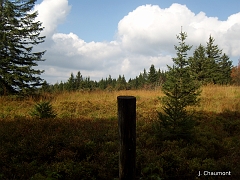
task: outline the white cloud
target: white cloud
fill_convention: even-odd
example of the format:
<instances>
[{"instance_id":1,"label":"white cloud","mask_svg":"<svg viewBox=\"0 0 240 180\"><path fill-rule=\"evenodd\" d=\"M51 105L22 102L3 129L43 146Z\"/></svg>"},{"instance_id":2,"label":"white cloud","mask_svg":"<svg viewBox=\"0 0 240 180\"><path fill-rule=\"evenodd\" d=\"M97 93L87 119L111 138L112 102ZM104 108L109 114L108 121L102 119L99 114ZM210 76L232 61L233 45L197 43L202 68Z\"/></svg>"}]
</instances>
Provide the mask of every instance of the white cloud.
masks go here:
<instances>
[{"instance_id":1,"label":"white cloud","mask_svg":"<svg viewBox=\"0 0 240 180\"><path fill-rule=\"evenodd\" d=\"M70 11L71 10L71 6L68 5L68 0L42 0L44 1L40 4L35 5L34 10L34 11L38 11L38 15L37 20L40 20L38 21L43 22L43 27L45 27L43 34L48 36L53 34L56 30L58 25L61 23L63 23L66 17Z\"/></svg>"},{"instance_id":2,"label":"white cloud","mask_svg":"<svg viewBox=\"0 0 240 180\"><path fill-rule=\"evenodd\" d=\"M50 79L52 84L61 78L65 80L69 77L71 72L75 73L79 70L85 76L89 76L93 79L100 80L98 79L107 77L110 73L111 77L117 78L119 74L124 74L126 78L133 78L141 72L145 68L149 68L152 63L157 68L166 70L166 64L171 65L172 61L171 58L175 56L174 45L177 45L176 35L181 31L181 25L184 31L188 33L187 43L195 47L201 44L206 45L210 34L216 39L216 44L232 57L240 56L240 48L239 44L240 36L240 12L231 16L225 21L221 21L214 17L207 17L204 12L195 14L184 5L176 4L172 4L169 8L163 9L155 5L144 5L138 7L123 18L118 24L117 38L110 42L86 42L74 33L65 34L56 32L58 24L63 22L70 10L67 0L44 0L41 4L35 7L39 12L39 19L46 28L44 33L48 34L47 38L47 42L43 47L48 50L45 56L47 60L40 64L46 71L43 77Z\"/></svg>"},{"instance_id":3,"label":"white cloud","mask_svg":"<svg viewBox=\"0 0 240 180\"><path fill-rule=\"evenodd\" d=\"M123 18L118 25L118 34L123 46L130 51L143 54L159 54L157 53L169 54L174 53L173 45L177 43L176 36L181 30L181 26L184 31L188 33L188 37L187 42L192 45L196 46L201 43L205 45L210 34L214 37L221 48L226 47L226 42L228 42L234 46L228 46L228 51L229 55L240 55L240 52L236 53L236 49L239 47L229 39L228 35L235 37L235 41L240 36L238 32L240 21L240 13L230 16L227 21L220 21L215 17L207 17L203 11L198 14L195 14L188 9L185 5L173 4L168 8L162 9L158 6L148 5L140 6Z\"/></svg>"}]
</instances>

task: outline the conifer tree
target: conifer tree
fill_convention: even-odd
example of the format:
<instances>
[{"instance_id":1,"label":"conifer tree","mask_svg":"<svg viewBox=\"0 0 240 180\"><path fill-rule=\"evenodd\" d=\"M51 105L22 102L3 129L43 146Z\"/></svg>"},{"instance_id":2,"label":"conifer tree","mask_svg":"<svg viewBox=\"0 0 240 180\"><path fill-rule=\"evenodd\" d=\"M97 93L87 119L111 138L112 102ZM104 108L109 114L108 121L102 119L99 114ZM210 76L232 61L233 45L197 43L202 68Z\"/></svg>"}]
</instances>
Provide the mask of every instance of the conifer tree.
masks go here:
<instances>
[{"instance_id":1,"label":"conifer tree","mask_svg":"<svg viewBox=\"0 0 240 180\"><path fill-rule=\"evenodd\" d=\"M71 73L71 75L67 82L67 90L72 91L76 90L76 82L75 84L76 80L74 77L73 73Z\"/></svg>"},{"instance_id":2,"label":"conifer tree","mask_svg":"<svg viewBox=\"0 0 240 180\"><path fill-rule=\"evenodd\" d=\"M155 68L153 64L152 64L149 70L148 76L148 80L150 84L155 84L157 80L157 73Z\"/></svg>"},{"instance_id":3,"label":"conifer tree","mask_svg":"<svg viewBox=\"0 0 240 180\"><path fill-rule=\"evenodd\" d=\"M222 49L221 51L218 47L219 46L214 44L215 39L211 36L209 38L209 42L208 40L206 50L207 60L207 64L208 66L206 70L206 74L207 74L210 76L206 79L207 83L211 83L215 84L217 83L218 75L219 75L218 71L218 67L217 63L219 62L221 53L222 53Z\"/></svg>"},{"instance_id":4,"label":"conifer tree","mask_svg":"<svg viewBox=\"0 0 240 180\"><path fill-rule=\"evenodd\" d=\"M36 0L15 1L9 0L0 0L0 95L16 92L28 92L38 86L42 85L42 79L38 76L44 71L36 70L32 67L39 65L36 63L39 61L43 61L42 57L45 52L34 52L33 47L38 44L44 42L44 36L40 36L40 34L43 29L40 22L34 20L37 16L37 12L30 13L36 1Z\"/></svg>"},{"instance_id":5,"label":"conifer tree","mask_svg":"<svg viewBox=\"0 0 240 180\"><path fill-rule=\"evenodd\" d=\"M82 83L83 79L81 74L80 71L78 71L76 77L76 81L75 79L76 83L76 89L81 89L82 87Z\"/></svg>"},{"instance_id":6,"label":"conifer tree","mask_svg":"<svg viewBox=\"0 0 240 180\"><path fill-rule=\"evenodd\" d=\"M217 47L219 46L214 44L215 39L211 36L210 36L206 47L205 47L201 45L194 51L193 55L194 56L189 59L189 64L192 77L193 75L199 82L200 80L201 84L206 84L210 83L215 84L229 84L231 81L231 75L232 61L230 61L228 56L225 54L222 55L222 50L221 50Z\"/></svg>"},{"instance_id":7,"label":"conifer tree","mask_svg":"<svg viewBox=\"0 0 240 180\"><path fill-rule=\"evenodd\" d=\"M199 100L198 96L200 95L199 87L200 89L199 83L190 76L188 63L187 52L192 48L184 42L186 41L187 35L185 32L181 32L177 37L179 41L179 45L174 47L177 52L177 57L173 59L173 67L168 66L169 71L167 74L167 79L163 85L162 90L165 95L162 99L162 107L164 112L159 112L160 126L160 130L161 138L166 139L187 139L191 138L191 133L194 126L193 120L187 111L187 107L196 105Z\"/></svg>"},{"instance_id":8,"label":"conifer tree","mask_svg":"<svg viewBox=\"0 0 240 180\"><path fill-rule=\"evenodd\" d=\"M148 75L146 69L144 67L143 75L142 73L144 85L146 83L148 79Z\"/></svg>"},{"instance_id":9,"label":"conifer tree","mask_svg":"<svg viewBox=\"0 0 240 180\"><path fill-rule=\"evenodd\" d=\"M218 83L222 85L230 84L231 82L231 75L232 65L232 61L230 61L228 56L224 53L221 57L220 59L219 66L219 78Z\"/></svg>"},{"instance_id":10,"label":"conifer tree","mask_svg":"<svg viewBox=\"0 0 240 180\"><path fill-rule=\"evenodd\" d=\"M124 74L122 77L120 74L117 80L116 89L118 90L122 90L126 89L126 87L127 83Z\"/></svg>"},{"instance_id":11,"label":"conifer tree","mask_svg":"<svg viewBox=\"0 0 240 180\"><path fill-rule=\"evenodd\" d=\"M200 44L195 50L192 57L189 58L189 66L191 75L197 80L203 84L208 75L209 74L206 74L207 64L206 57L206 53L205 48L204 46Z\"/></svg>"},{"instance_id":12,"label":"conifer tree","mask_svg":"<svg viewBox=\"0 0 240 180\"><path fill-rule=\"evenodd\" d=\"M59 85L59 91L64 91L64 83L61 81Z\"/></svg>"},{"instance_id":13,"label":"conifer tree","mask_svg":"<svg viewBox=\"0 0 240 180\"><path fill-rule=\"evenodd\" d=\"M99 83L99 88L102 89L102 90L107 88L107 83L103 78L99 81L98 85Z\"/></svg>"},{"instance_id":14,"label":"conifer tree","mask_svg":"<svg viewBox=\"0 0 240 180\"><path fill-rule=\"evenodd\" d=\"M207 73L210 75L209 82L216 84L229 84L231 80L231 75L232 61L230 61L228 56L224 53L222 56L222 50L221 50L217 47L219 46L214 44L215 39L214 38L210 36L209 39L209 41L207 43L206 51L208 63L209 64Z\"/></svg>"}]
</instances>

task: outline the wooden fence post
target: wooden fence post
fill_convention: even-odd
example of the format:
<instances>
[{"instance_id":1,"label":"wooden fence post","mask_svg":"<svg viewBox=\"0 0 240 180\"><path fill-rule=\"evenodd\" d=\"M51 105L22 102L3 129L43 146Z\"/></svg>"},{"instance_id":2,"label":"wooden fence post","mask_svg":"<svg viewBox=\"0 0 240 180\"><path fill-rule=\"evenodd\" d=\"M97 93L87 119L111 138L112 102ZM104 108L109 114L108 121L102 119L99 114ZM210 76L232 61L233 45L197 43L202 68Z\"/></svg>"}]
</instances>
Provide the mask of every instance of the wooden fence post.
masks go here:
<instances>
[{"instance_id":1,"label":"wooden fence post","mask_svg":"<svg viewBox=\"0 0 240 180\"><path fill-rule=\"evenodd\" d=\"M119 131L120 143L119 164L119 180L133 180L135 179L136 165L136 97L132 96L119 96L117 97L118 103L118 123Z\"/></svg>"}]
</instances>

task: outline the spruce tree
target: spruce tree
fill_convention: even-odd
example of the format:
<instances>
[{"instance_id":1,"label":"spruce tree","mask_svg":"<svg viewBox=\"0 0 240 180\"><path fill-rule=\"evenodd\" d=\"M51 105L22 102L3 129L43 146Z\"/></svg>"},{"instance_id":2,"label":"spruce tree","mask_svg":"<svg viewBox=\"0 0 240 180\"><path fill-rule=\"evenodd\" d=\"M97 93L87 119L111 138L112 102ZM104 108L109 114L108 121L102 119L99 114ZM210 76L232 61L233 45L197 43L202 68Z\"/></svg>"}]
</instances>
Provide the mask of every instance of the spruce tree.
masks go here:
<instances>
[{"instance_id":1,"label":"spruce tree","mask_svg":"<svg viewBox=\"0 0 240 180\"><path fill-rule=\"evenodd\" d=\"M157 73L155 68L153 64L152 64L149 70L148 75L148 80L151 85L155 85L155 84L157 80Z\"/></svg>"},{"instance_id":2,"label":"spruce tree","mask_svg":"<svg viewBox=\"0 0 240 180\"><path fill-rule=\"evenodd\" d=\"M76 89L82 89L82 83L83 79L81 74L80 71L78 71L76 77L75 82L76 80L75 85L76 83Z\"/></svg>"},{"instance_id":3,"label":"spruce tree","mask_svg":"<svg viewBox=\"0 0 240 180\"><path fill-rule=\"evenodd\" d=\"M218 46L214 44L215 39L210 35L209 40L207 43L206 51L207 59L207 63L208 67L206 69L206 74L208 74L208 78L206 80L207 83L211 83L215 84L217 83L218 75L219 75L218 71L218 67L217 63L219 62L220 56L220 55L222 52L218 47Z\"/></svg>"},{"instance_id":4,"label":"spruce tree","mask_svg":"<svg viewBox=\"0 0 240 180\"><path fill-rule=\"evenodd\" d=\"M190 57L189 62L189 64L192 77L193 76L199 81L203 84L209 84L207 83L214 84L229 84L231 81L231 75L232 61L230 61L228 56L225 54L222 55L222 50L221 50L217 47L219 46L214 44L215 39L211 36L210 36L206 47L205 47L201 45L196 49L195 50L193 54L193 57Z\"/></svg>"},{"instance_id":5,"label":"spruce tree","mask_svg":"<svg viewBox=\"0 0 240 180\"><path fill-rule=\"evenodd\" d=\"M232 61L230 61L228 56L224 53L222 56L222 50L217 47L219 46L214 44L215 40L211 35L209 38L209 42L208 40L206 50L207 61L207 65L208 65L205 73L208 74L208 78L207 81L208 83L219 84L223 85L224 84L229 84L231 80L231 75Z\"/></svg>"},{"instance_id":6,"label":"spruce tree","mask_svg":"<svg viewBox=\"0 0 240 180\"><path fill-rule=\"evenodd\" d=\"M200 44L195 50L192 57L189 58L189 66L191 75L202 84L204 84L205 79L207 78L208 74L206 74L207 65L207 61L205 48L204 46Z\"/></svg>"},{"instance_id":7,"label":"spruce tree","mask_svg":"<svg viewBox=\"0 0 240 180\"><path fill-rule=\"evenodd\" d=\"M116 83L116 89L119 90L125 90L126 88L127 83L124 74L123 76L119 75L119 76Z\"/></svg>"},{"instance_id":8,"label":"spruce tree","mask_svg":"<svg viewBox=\"0 0 240 180\"><path fill-rule=\"evenodd\" d=\"M67 89L68 91L72 91L76 90L76 80L72 72L70 76L70 77L67 82Z\"/></svg>"},{"instance_id":9,"label":"spruce tree","mask_svg":"<svg viewBox=\"0 0 240 180\"><path fill-rule=\"evenodd\" d=\"M35 4L36 0L15 1L9 0L0 0L0 95L4 95L15 92L28 92L38 86L42 85L42 79L38 76L44 72L40 70L36 70L32 67L38 66L37 61L43 61L42 57L45 51L41 52L34 52L33 47L38 44L44 42L44 36L40 36L40 34L43 29L40 22L34 20L37 16L37 12L30 12Z\"/></svg>"},{"instance_id":10,"label":"spruce tree","mask_svg":"<svg viewBox=\"0 0 240 180\"><path fill-rule=\"evenodd\" d=\"M199 101L200 89L199 91L200 86L198 82L190 75L189 70L189 64L187 56L187 52L192 48L184 42L186 41L187 35L185 32L181 32L177 37L179 41L179 45L175 47L177 57L173 59L173 67L168 66L167 80L165 82L162 87L162 91L163 91L165 95L162 99L162 107L164 112L159 112L160 128L160 137L163 139L169 139L173 140L180 139L190 139L192 130L194 126L194 122L188 112L187 107L196 105Z\"/></svg>"},{"instance_id":11,"label":"spruce tree","mask_svg":"<svg viewBox=\"0 0 240 180\"><path fill-rule=\"evenodd\" d=\"M225 53L221 56L220 61L218 65L219 65L219 78L218 83L222 85L230 84L231 82L231 77L232 65L232 61L230 61L228 56Z\"/></svg>"},{"instance_id":12,"label":"spruce tree","mask_svg":"<svg viewBox=\"0 0 240 180\"><path fill-rule=\"evenodd\" d=\"M146 69L144 67L143 75L142 73L144 85L146 83L148 79L148 75Z\"/></svg>"}]
</instances>

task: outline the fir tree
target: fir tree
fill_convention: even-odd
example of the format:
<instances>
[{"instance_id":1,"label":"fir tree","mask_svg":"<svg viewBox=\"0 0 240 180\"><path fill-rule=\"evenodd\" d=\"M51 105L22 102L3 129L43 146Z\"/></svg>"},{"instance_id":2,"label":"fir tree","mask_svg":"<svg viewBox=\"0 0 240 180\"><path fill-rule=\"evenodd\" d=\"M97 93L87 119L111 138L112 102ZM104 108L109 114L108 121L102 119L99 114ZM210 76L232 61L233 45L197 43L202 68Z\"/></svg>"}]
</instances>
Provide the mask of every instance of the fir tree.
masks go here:
<instances>
[{"instance_id":1,"label":"fir tree","mask_svg":"<svg viewBox=\"0 0 240 180\"><path fill-rule=\"evenodd\" d=\"M199 84L190 76L188 63L187 52L192 48L184 42L186 41L187 35L185 32L181 32L177 37L179 41L179 45L174 47L177 52L177 57L172 59L174 63L173 67L168 66L169 71L167 74L167 81L163 84L162 89L165 95L162 99L162 106L164 112L159 112L160 126L160 137L164 139L187 139L191 138L191 133L194 126L194 123L191 117L188 113L186 108L190 106L195 106L198 102L198 97L200 94L199 88L200 88Z\"/></svg>"},{"instance_id":2,"label":"fir tree","mask_svg":"<svg viewBox=\"0 0 240 180\"><path fill-rule=\"evenodd\" d=\"M37 45L43 42L45 37L39 35L43 29L40 22L34 20L37 16L37 12L30 13L36 1L36 0L17 1L5 0L0 0L0 88L0 94L6 94L16 92L28 92L38 86L42 85L42 79L38 76L44 71L32 69L39 64L36 63L39 61L43 61L42 57L44 52L33 52L33 46Z\"/></svg>"}]
</instances>

